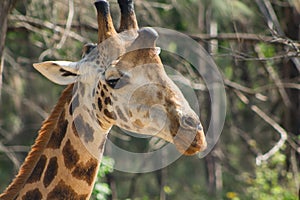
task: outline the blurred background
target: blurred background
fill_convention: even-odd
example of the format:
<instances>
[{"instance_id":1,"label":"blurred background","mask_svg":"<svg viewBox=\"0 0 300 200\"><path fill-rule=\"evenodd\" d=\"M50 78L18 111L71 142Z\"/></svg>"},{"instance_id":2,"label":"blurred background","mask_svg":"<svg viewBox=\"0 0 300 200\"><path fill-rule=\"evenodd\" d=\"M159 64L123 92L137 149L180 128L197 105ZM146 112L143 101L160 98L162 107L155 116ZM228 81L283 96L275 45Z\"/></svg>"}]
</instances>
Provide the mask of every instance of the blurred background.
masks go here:
<instances>
[{"instance_id":1,"label":"blurred background","mask_svg":"<svg viewBox=\"0 0 300 200\"><path fill-rule=\"evenodd\" d=\"M300 161L300 49L300 0L157 0L153 1L135 0L136 15L140 26L162 27L179 31L188 35L204 47L213 58L223 76L226 89L227 103L226 121L220 138L213 150L204 158L200 159L196 156L190 157L182 157L165 168L151 173L133 174L113 170L113 159L106 157L106 162L111 164L102 166L92 199L130 199L135 200L170 199L174 200L185 199L189 200L208 199L254 199L267 200L271 199L286 200L298 199L300 177L299 173ZM64 87L53 84L33 69L32 63L47 60L68 60L75 61L81 58L82 47L86 42L97 42L97 28L96 13L92 1L66 0L0 0L0 55L1 59L0 76L0 191L3 191L17 172L35 139L39 128L55 104ZM162 51L161 57L164 63L174 68L188 79L199 98L202 123L207 131L211 114L209 93L194 66L179 57L168 55ZM135 138L115 128L111 132L111 140L126 149L137 152L146 152L154 148L150 140ZM119 23L119 13L117 1L111 0L111 10L116 28Z\"/></svg>"}]
</instances>

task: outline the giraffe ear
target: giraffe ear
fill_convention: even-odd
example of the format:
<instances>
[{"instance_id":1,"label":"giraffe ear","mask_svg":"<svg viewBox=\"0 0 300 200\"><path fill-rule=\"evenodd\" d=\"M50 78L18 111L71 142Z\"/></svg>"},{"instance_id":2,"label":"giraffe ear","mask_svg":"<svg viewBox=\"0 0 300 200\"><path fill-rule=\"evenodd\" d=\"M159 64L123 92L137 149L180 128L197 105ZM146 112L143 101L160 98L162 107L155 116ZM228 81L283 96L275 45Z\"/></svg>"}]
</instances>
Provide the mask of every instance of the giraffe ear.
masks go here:
<instances>
[{"instance_id":1,"label":"giraffe ear","mask_svg":"<svg viewBox=\"0 0 300 200\"><path fill-rule=\"evenodd\" d=\"M40 72L43 75L53 82L58 84L61 85L67 85L76 82L79 75L79 71L77 67L77 63L76 62L62 61L48 61L40 63L35 63L33 64L34 68Z\"/></svg>"}]
</instances>

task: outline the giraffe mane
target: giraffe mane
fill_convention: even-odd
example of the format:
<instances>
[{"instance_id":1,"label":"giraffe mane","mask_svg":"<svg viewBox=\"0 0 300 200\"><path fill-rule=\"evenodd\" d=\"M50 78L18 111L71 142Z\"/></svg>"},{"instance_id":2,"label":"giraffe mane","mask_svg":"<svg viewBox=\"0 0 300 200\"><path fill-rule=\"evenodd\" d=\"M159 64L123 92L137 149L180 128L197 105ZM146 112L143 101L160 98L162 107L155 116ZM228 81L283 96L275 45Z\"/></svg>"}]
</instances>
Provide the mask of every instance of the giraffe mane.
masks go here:
<instances>
[{"instance_id":1,"label":"giraffe mane","mask_svg":"<svg viewBox=\"0 0 300 200\"><path fill-rule=\"evenodd\" d=\"M13 181L0 196L0 200L10 200L15 199L17 194L22 188L26 182L30 175L34 169L42 153L50 139L61 113L64 108L65 104L71 100L72 96L73 88L73 84L71 84L63 91L56 105L52 111L49 117L44 121L40 130L39 131L38 136L34 143L30 152L29 152L16 177Z\"/></svg>"}]
</instances>

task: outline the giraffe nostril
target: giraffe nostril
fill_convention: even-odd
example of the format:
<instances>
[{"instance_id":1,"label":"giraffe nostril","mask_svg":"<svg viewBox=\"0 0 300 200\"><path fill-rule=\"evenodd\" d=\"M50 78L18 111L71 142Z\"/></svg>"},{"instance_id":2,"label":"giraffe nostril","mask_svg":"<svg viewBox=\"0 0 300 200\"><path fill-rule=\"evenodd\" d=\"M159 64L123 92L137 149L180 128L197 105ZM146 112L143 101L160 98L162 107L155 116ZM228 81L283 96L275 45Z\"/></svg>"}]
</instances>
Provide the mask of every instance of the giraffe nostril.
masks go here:
<instances>
[{"instance_id":1,"label":"giraffe nostril","mask_svg":"<svg viewBox=\"0 0 300 200\"><path fill-rule=\"evenodd\" d=\"M197 126L197 130L202 131L203 129L202 125L201 124L200 122Z\"/></svg>"},{"instance_id":2,"label":"giraffe nostril","mask_svg":"<svg viewBox=\"0 0 300 200\"><path fill-rule=\"evenodd\" d=\"M194 118L189 116L184 116L186 117L183 117L182 121L184 126L190 128L197 128L199 124L199 121L198 120Z\"/></svg>"}]
</instances>

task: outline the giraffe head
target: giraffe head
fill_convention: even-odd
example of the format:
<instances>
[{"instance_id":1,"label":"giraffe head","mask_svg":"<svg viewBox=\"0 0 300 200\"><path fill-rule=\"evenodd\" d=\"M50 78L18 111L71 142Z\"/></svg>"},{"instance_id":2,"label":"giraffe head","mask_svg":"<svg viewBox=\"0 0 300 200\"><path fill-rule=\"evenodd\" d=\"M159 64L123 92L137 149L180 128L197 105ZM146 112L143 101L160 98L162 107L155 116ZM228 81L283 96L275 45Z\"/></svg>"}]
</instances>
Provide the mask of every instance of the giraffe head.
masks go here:
<instances>
[{"instance_id":1,"label":"giraffe head","mask_svg":"<svg viewBox=\"0 0 300 200\"><path fill-rule=\"evenodd\" d=\"M126 130L142 134L153 135L175 144L178 150L187 155L191 155L203 150L206 148L206 141L202 126L198 117L189 105L181 92L168 76L165 71L159 55L160 49L156 46L156 42L158 35L154 29L150 28L146 28L138 29L131 0L118 0L121 10L121 24L119 30L122 33L117 33L113 25L109 10L109 4L105 0L95 1L98 17L98 44L89 44L84 47L83 57L79 62L59 61L50 61L34 64L34 67L45 76L54 82L63 85L75 83L80 86L74 94L79 99L74 111L76 113L76 107L85 106L95 117L90 118L98 123L94 128L98 126L104 130L108 130L114 125Z\"/></svg>"}]
</instances>

